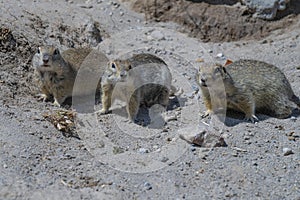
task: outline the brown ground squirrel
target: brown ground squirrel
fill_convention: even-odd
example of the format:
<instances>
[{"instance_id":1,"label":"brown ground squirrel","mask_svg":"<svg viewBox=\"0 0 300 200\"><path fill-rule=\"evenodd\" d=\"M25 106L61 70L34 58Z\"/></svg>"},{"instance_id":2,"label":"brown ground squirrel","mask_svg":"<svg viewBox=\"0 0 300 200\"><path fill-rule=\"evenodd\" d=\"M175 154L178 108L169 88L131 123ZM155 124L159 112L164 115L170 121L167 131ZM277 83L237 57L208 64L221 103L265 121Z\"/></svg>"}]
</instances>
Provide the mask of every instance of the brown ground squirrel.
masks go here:
<instances>
[{"instance_id":1,"label":"brown ground squirrel","mask_svg":"<svg viewBox=\"0 0 300 200\"><path fill-rule=\"evenodd\" d=\"M300 100L294 93L289 82L283 73L276 66L259 61L253 60L239 60L223 67L219 65L201 66L198 75L198 82L202 91L204 102L207 110L204 116L206 116L213 112L212 97L210 96L209 89L214 81L218 80L222 80L225 89L226 97L213 97L216 98L223 98L222 101L227 101L227 108L239 111L245 112L245 118L254 122L254 120L258 120L255 115L255 111L264 111L264 113L272 115L278 118L286 118L290 116L293 110L292 101L300 107Z\"/></svg>"},{"instance_id":2,"label":"brown ground squirrel","mask_svg":"<svg viewBox=\"0 0 300 200\"><path fill-rule=\"evenodd\" d=\"M104 66L95 66L99 60L104 60L107 64L108 60L105 55L97 51L94 51L90 48L72 48L65 51L60 54L59 49L49 45L50 46L45 46L39 47L37 52L33 57L32 64L35 70L35 76L37 80L38 85L42 93L39 97L43 100L48 100L52 95L54 98L54 105L59 106L65 101L67 97L71 97L73 92L73 87L78 71L82 64L87 65L91 65L91 69L92 68L98 67L100 70L92 69L98 73L100 78L104 72L101 72L101 67L102 67L104 71ZM89 92L97 92L95 91L83 91L87 88L82 87L82 91L77 91L77 95L83 95ZM100 80L98 84L98 90L101 87Z\"/></svg>"},{"instance_id":3,"label":"brown ground squirrel","mask_svg":"<svg viewBox=\"0 0 300 200\"><path fill-rule=\"evenodd\" d=\"M143 104L149 107L155 104L160 104L166 107L169 101L169 94L171 86L172 77L169 69L166 63L158 57L154 55L145 53L136 54L128 59L122 60L119 59L109 62L101 81L102 89L102 107L101 113L104 114L108 112L114 99L120 99L127 102L126 109L130 120L133 121L138 111L140 105Z\"/></svg>"}]
</instances>

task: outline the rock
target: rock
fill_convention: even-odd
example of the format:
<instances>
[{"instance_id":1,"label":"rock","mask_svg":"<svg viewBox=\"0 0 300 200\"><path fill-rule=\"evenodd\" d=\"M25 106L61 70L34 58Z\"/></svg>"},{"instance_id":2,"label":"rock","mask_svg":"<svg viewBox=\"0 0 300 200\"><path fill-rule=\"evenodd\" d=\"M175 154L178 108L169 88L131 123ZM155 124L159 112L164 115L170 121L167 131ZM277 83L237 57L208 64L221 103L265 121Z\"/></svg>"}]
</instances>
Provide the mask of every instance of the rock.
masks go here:
<instances>
[{"instance_id":1,"label":"rock","mask_svg":"<svg viewBox=\"0 0 300 200\"><path fill-rule=\"evenodd\" d=\"M179 138L180 138L191 144L197 145L201 147L207 147L205 148L216 147L226 147L227 145L223 137L218 134L212 132L207 130L206 128L192 127L190 127L185 129L179 130Z\"/></svg>"},{"instance_id":2,"label":"rock","mask_svg":"<svg viewBox=\"0 0 300 200\"><path fill-rule=\"evenodd\" d=\"M78 4L78 6L82 8L89 9L93 8L93 5L85 4Z\"/></svg>"},{"instance_id":3,"label":"rock","mask_svg":"<svg viewBox=\"0 0 300 200\"><path fill-rule=\"evenodd\" d=\"M170 159L166 157L163 157L161 160L161 162L165 162L164 163L168 161Z\"/></svg>"},{"instance_id":4,"label":"rock","mask_svg":"<svg viewBox=\"0 0 300 200\"><path fill-rule=\"evenodd\" d=\"M298 119L297 118L293 116L289 119L294 122Z\"/></svg>"},{"instance_id":5,"label":"rock","mask_svg":"<svg viewBox=\"0 0 300 200\"><path fill-rule=\"evenodd\" d=\"M165 118L165 121L169 122L172 121L177 121L177 116L175 115L171 115L173 116L169 116Z\"/></svg>"},{"instance_id":6,"label":"rock","mask_svg":"<svg viewBox=\"0 0 300 200\"><path fill-rule=\"evenodd\" d=\"M142 154L149 153L149 150L144 148L141 148L137 151Z\"/></svg>"},{"instance_id":7,"label":"rock","mask_svg":"<svg viewBox=\"0 0 300 200\"><path fill-rule=\"evenodd\" d=\"M221 58L225 57L224 56L224 54L222 53L218 53L216 56L216 57Z\"/></svg>"},{"instance_id":8,"label":"rock","mask_svg":"<svg viewBox=\"0 0 300 200\"><path fill-rule=\"evenodd\" d=\"M152 189L152 185L148 182L145 182L144 185L144 189L147 190L151 190Z\"/></svg>"},{"instance_id":9,"label":"rock","mask_svg":"<svg viewBox=\"0 0 300 200\"><path fill-rule=\"evenodd\" d=\"M161 40L165 40L165 36L164 35L161 31L155 30L149 35L154 39L160 41Z\"/></svg>"},{"instance_id":10,"label":"rock","mask_svg":"<svg viewBox=\"0 0 300 200\"><path fill-rule=\"evenodd\" d=\"M292 149L286 147L284 148L283 149L283 155L286 156L293 154L295 153L292 151Z\"/></svg>"},{"instance_id":11,"label":"rock","mask_svg":"<svg viewBox=\"0 0 300 200\"><path fill-rule=\"evenodd\" d=\"M242 0L242 3L248 8L250 12L254 12L253 16L259 18L267 20L273 20L276 16L278 10L285 10L287 6L287 0Z\"/></svg>"},{"instance_id":12,"label":"rock","mask_svg":"<svg viewBox=\"0 0 300 200\"><path fill-rule=\"evenodd\" d=\"M91 45L95 47L99 44L102 40L101 34L96 22L92 20L89 20L84 26L84 31L82 35L83 39L84 40L88 42Z\"/></svg>"}]
</instances>

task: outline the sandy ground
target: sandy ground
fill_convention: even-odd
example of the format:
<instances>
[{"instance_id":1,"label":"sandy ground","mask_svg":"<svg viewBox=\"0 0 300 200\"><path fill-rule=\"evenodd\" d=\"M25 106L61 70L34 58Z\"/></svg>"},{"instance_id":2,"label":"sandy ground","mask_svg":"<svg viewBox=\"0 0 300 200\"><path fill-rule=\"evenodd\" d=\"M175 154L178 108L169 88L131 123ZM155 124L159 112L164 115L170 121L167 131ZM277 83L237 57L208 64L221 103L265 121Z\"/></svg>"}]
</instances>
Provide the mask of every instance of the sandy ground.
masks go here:
<instances>
[{"instance_id":1,"label":"sandy ground","mask_svg":"<svg viewBox=\"0 0 300 200\"><path fill-rule=\"evenodd\" d=\"M116 1L86 1L79 0L54 2L50 1L35 2L26 0L0 1L1 25L13 31L8 38L1 36L0 107L0 199L300 199L300 150L299 145L300 129L299 110L295 110L293 117L286 119L277 119L258 113L260 121L254 124L243 121L242 116L227 117L225 123L200 118L199 112L203 113L205 109L194 78L198 67L197 59L218 60L217 55L221 53L232 60L243 58L258 59L278 66L287 76L295 93L300 97L300 25L299 16L288 16L282 19L285 27L270 32L267 37L231 42L205 43L178 31L183 27L171 22L157 22L145 21L143 15L129 10L129 3L120 3ZM45 43L55 44L62 50L72 47L91 46L105 53L110 59L128 56L135 52L151 52L164 59L171 69L174 86L183 89L184 93L172 100L168 110L162 114L169 121L157 128L128 123L123 107L116 105L112 114L101 116L95 113L77 113L76 135L66 135L59 131L43 117L47 113L68 109L54 107L51 102L39 102L35 97L37 89L32 79L33 73L31 59L38 46ZM213 149L195 147L178 138L180 132L196 132L198 125L204 122L220 129L228 146ZM293 154L284 155L286 149L292 150ZM102 104L97 104L94 110L99 110Z\"/></svg>"}]
</instances>

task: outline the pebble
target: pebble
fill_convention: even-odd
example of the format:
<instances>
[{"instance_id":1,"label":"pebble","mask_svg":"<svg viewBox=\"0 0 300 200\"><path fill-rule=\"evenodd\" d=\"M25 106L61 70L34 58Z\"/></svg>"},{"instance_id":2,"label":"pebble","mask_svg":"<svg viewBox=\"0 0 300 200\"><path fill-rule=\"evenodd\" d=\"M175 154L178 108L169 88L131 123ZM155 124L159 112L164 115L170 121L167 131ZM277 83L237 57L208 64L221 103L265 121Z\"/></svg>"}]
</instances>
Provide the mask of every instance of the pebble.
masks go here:
<instances>
[{"instance_id":1,"label":"pebble","mask_svg":"<svg viewBox=\"0 0 300 200\"><path fill-rule=\"evenodd\" d=\"M144 148L141 148L137 151L142 154L149 153L149 150Z\"/></svg>"},{"instance_id":2,"label":"pebble","mask_svg":"<svg viewBox=\"0 0 300 200\"><path fill-rule=\"evenodd\" d=\"M220 58L224 57L223 53L219 53L218 52L217 57Z\"/></svg>"},{"instance_id":3,"label":"pebble","mask_svg":"<svg viewBox=\"0 0 300 200\"><path fill-rule=\"evenodd\" d=\"M151 190L152 189L152 185L148 182L145 182L144 185L144 189L147 190Z\"/></svg>"},{"instance_id":4,"label":"pebble","mask_svg":"<svg viewBox=\"0 0 300 200\"><path fill-rule=\"evenodd\" d=\"M165 36L164 35L161 31L156 30L152 32L150 36L152 38L159 41L161 40L165 40Z\"/></svg>"},{"instance_id":5,"label":"pebble","mask_svg":"<svg viewBox=\"0 0 300 200\"><path fill-rule=\"evenodd\" d=\"M244 140L249 140L251 138L248 136L244 136Z\"/></svg>"},{"instance_id":6,"label":"pebble","mask_svg":"<svg viewBox=\"0 0 300 200\"><path fill-rule=\"evenodd\" d=\"M238 152L236 151L235 150L232 154L233 157L237 157L238 156Z\"/></svg>"},{"instance_id":7,"label":"pebble","mask_svg":"<svg viewBox=\"0 0 300 200\"><path fill-rule=\"evenodd\" d=\"M196 151L196 147L192 146L190 148L191 152L192 152Z\"/></svg>"},{"instance_id":8,"label":"pebble","mask_svg":"<svg viewBox=\"0 0 300 200\"><path fill-rule=\"evenodd\" d=\"M194 93L192 91L191 93L187 93L186 96L191 99L194 98Z\"/></svg>"},{"instance_id":9,"label":"pebble","mask_svg":"<svg viewBox=\"0 0 300 200\"><path fill-rule=\"evenodd\" d=\"M93 5L79 4L79 7L89 9L93 8Z\"/></svg>"},{"instance_id":10,"label":"pebble","mask_svg":"<svg viewBox=\"0 0 300 200\"><path fill-rule=\"evenodd\" d=\"M289 119L294 122L298 119L294 116L293 116Z\"/></svg>"},{"instance_id":11,"label":"pebble","mask_svg":"<svg viewBox=\"0 0 300 200\"><path fill-rule=\"evenodd\" d=\"M172 115L172 116L165 117L167 118L165 119L167 122L172 121L176 121L177 120L177 116L176 115Z\"/></svg>"},{"instance_id":12,"label":"pebble","mask_svg":"<svg viewBox=\"0 0 300 200\"><path fill-rule=\"evenodd\" d=\"M164 163L168 161L170 159L166 157L163 157L161 160L161 162L165 162Z\"/></svg>"},{"instance_id":13,"label":"pebble","mask_svg":"<svg viewBox=\"0 0 300 200\"><path fill-rule=\"evenodd\" d=\"M292 151L292 149L286 147L284 148L283 149L283 155L286 156L293 154L295 153Z\"/></svg>"}]
</instances>

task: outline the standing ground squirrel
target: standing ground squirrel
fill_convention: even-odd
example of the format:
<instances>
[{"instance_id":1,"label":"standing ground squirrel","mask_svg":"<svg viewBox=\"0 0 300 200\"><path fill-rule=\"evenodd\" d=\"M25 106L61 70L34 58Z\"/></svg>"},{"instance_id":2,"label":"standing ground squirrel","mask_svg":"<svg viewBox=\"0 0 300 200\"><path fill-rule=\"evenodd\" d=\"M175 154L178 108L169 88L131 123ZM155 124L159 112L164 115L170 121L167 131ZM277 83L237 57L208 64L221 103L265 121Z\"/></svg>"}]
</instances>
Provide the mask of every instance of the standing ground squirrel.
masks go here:
<instances>
[{"instance_id":1,"label":"standing ground squirrel","mask_svg":"<svg viewBox=\"0 0 300 200\"><path fill-rule=\"evenodd\" d=\"M43 46L39 47L37 53L33 56L32 64L35 70L35 76L42 93L40 96L42 100L48 100L53 94L54 100L54 105L59 106L64 102L66 98L72 96L74 83L79 69L82 65L84 65L91 68L91 71L95 71L99 77L101 77L105 68L102 66L97 66L99 60L107 63L108 61L105 55L97 51L93 51L89 48L85 48L69 49L60 54L59 50L53 46ZM97 92L95 91L86 91L91 88L82 87L76 90L76 95L84 95L90 92ZM100 81L99 81L97 90L101 88ZM103 69L101 74L101 67Z\"/></svg>"},{"instance_id":2,"label":"standing ground squirrel","mask_svg":"<svg viewBox=\"0 0 300 200\"><path fill-rule=\"evenodd\" d=\"M120 60L120 59L109 62L101 81L102 89L102 107L101 113L104 114L108 112L114 99L120 99L127 102L126 108L129 119L133 121L138 111L140 105L143 104L149 107L155 104L160 104L166 107L169 101L169 94L171 86L172 77L169 69L165 62L157 56L144 53L134 55L130 58L125 60Z\"/></svg>"},{"instance_id":3,"label":"standing ground squirrel","mask_svg":"<svg viewBox=\"0 0 300 200\"><path fill-rule=\"evenodd\" d=\"M291 115L293 110L292 101L300 107L300 100L294 93L286 77L276 66L259 61L253 60L239 60L223 67L219 65L201 66L198 76L198 81L202 92L205 105L207 110L204 116L206 116L213 112L212 98L221 98L222 101L227 101L227 108L239 111L245 112L245 119L253 121L258 120L255 115L255 111L264 111L268 114L273 115L278 118L286 118ZM226 97L216 95L215 97L211 97L209 90L212 85L216 88L216 84L212 84L217 80L221 80L224 85Z\"/></svg>"}]
</instances>

